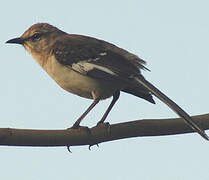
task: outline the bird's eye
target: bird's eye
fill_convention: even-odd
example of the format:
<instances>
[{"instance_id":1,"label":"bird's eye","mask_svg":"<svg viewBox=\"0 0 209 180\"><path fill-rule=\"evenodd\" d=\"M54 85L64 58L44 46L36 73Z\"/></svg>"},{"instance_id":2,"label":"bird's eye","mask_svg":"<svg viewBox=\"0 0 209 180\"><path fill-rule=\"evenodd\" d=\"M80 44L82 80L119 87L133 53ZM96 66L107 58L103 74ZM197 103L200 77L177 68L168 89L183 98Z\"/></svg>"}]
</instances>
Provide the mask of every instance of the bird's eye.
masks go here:
<instances>
[{"instance_id":1,"label":"bird's eye","mask_svg":"<svg viewBox=\"0 0 209 180\"><path fill-rule=\"evenodd\" d=\"M31 37L32 41L34 41L39 40L42 34L38 33L36 33Z\"/></svg>"}]
</instances>

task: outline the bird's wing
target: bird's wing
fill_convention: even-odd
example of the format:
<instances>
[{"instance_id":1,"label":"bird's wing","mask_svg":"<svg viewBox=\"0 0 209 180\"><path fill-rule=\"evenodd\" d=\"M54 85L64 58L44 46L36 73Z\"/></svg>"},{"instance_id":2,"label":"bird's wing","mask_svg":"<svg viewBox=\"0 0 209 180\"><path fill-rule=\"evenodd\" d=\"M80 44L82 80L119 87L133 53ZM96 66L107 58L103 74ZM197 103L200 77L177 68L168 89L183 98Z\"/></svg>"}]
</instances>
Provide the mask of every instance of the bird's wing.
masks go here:
<instances>
[{"instance_id":1,"label":"bird's wing","mask_svg":"<svg viewBox=\"0 0 209 180\"><path fill-rule=\"evenodd\" d=\"M98 40L97 39L84 36L76 35L70 35L69 38L62 39L54 44L53 53L59 63L67 66L71 66L74 70L80 73L91 77L96 78L107 80L111 80L118 79L125 81L129 81L134 77L140 75L140 69L146 68L143 65L145 62L136 56L126 51L104 41Z\"/></svg>"}]
</instances>

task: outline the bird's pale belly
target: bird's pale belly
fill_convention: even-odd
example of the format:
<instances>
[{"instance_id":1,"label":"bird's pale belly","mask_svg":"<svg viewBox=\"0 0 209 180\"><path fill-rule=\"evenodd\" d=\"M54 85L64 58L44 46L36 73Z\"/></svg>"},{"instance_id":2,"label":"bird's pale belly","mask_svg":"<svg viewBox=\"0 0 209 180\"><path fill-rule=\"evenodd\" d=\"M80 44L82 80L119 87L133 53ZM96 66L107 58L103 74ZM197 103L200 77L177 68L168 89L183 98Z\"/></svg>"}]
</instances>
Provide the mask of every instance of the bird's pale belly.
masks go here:
<instances>
[{"instance_id":1,"label":"bird's pale belly","mask_svg":"<svg viewBox=\"0 0 209 180\"><path fill-rule=\"evenodd\" d=\"M58 63L55 59L56 58L52 58L50 63L49 61L46 66L44 68L47 72L57 83L60 86L67 91L80 96L83 97L91 99L105 99L111 97L115 91L120 89L119 88L118 83L111 83L107 81L99 81L97 80L81 74L71 69L71 67L64 66Z\"/></svg>"}]
</instances>

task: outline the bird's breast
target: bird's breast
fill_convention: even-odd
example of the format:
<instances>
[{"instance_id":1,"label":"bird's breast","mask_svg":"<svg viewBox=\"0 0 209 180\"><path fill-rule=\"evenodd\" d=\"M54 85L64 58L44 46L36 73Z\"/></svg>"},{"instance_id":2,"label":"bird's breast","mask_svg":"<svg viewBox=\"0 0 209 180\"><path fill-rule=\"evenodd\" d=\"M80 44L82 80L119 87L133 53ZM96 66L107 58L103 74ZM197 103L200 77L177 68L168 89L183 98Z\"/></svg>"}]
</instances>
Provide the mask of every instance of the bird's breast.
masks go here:
<instances>
[{"instance_id":1,"label":"bird's breast","mask_svg":"<svg viewBox=\"0 0 209 180\"><path fill-rule=\"evenodd\" d=\"M60 64L55 58L56 57L52 56L47 60L47 62L44 67L43 67L46 71L57 83L60 86L67 91L85 98L94 99L98 98L101 99L105 99L111 97L118 87L113 84L86 76L79 73L73 70L71 67Z\"/></svg>"}]
</instances>

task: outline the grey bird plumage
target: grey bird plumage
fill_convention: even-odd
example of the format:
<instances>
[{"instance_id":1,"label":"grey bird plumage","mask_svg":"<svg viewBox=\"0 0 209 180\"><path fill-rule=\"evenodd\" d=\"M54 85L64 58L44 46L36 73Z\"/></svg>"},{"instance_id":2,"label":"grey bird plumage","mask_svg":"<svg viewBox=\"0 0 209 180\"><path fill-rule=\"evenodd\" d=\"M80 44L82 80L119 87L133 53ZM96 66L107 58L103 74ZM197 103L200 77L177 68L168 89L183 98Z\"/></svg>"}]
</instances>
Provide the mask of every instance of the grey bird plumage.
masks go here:
<instances>
[{"instance_id":1,"label":"grey bird plumage","mask_svg":"<svg viewBox=\"0 0 209 180\"><path fill-rule=\"evenodd\" d=\"M101 100L113 96L113 99L107 110L99 123L103 123L107 116L118 99L121 91L131 94L146 100L154 104L155 102L152 97L153 94L170 107L175 112L184 119L187 124L207 140L209 139L205 132L197 125L189 115L174 102L144 78L141 73L141 69L148 70L145 66L145 61L141 59L137 56L125 50L105 41L86 36L73 34L68 34L62 31L57 28L46 23L39 23L30 27L21 37L9 40L7 43L11 43L22 44L28 52L30 52L34 58L41 66L61 87L67 91L78 95L87 98L95 100L74 124L73 127L77 128L82 120L95 105Z\"/></svg>"}]
</instances>

